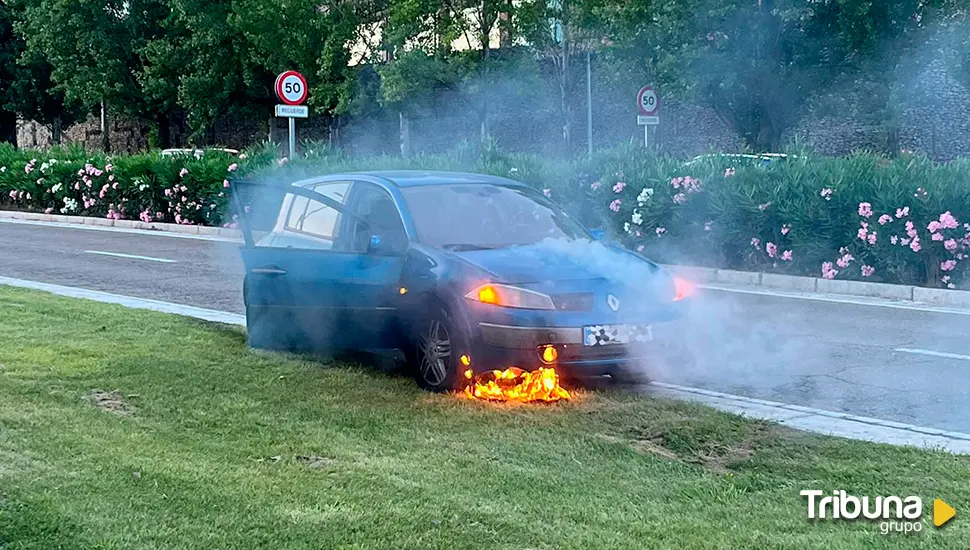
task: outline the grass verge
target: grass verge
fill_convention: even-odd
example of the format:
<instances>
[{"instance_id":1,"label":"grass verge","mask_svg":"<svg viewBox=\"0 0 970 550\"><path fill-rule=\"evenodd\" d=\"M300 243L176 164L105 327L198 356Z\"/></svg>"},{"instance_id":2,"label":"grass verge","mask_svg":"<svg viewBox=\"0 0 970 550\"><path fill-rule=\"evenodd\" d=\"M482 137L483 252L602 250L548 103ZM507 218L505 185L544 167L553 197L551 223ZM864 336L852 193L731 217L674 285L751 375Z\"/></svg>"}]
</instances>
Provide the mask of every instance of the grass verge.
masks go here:
<instances>
[{"instance_id":1,"label":"grass verge","mask_svg":"<svg viewBox=\"0 0 970 550\"><path fill-rule=\"evenodd\" d=\"M0 546L3 550L69 548L396 548L529 549L562 548L793 549L967 548L970 524L959 516L970 502L970 458L810 435L684 403L621 393L580 393L575 401L548 406L499 406L418 391L409 379L354 365L319 362L247 350L242 330L166 315L0 287ZM855 495L920 495L925 501L924 525L919 535L880 534L878 523L866 521L810 521L800 489L845 490ZM931 526L931 502L937 496L956 506L959 517L940 530Z\"/></svg>"}]
</instances>

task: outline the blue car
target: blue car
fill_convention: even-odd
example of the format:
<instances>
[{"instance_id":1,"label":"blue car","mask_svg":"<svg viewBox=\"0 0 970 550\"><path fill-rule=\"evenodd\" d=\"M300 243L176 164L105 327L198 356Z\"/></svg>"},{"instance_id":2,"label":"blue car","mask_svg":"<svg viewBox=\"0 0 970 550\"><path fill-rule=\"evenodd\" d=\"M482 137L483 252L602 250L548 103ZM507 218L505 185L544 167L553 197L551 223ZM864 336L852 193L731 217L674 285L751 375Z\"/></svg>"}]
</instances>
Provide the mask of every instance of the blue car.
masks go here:
<instances>
[{"instance_id":1,"label":"blue car","mask_svg":"<svg viewBox=\"0 0 970 550\"><path fill-rule=\"evenodd\" d=\"M690 286L645 257L598 239L560 207L528 185L505 178L465 173L398 171L327 175L284 185L232 181L233 198L244 237L241 253L245 268L244 298L249 342L252 347L317 352L401 350L419 386L433 392L460 389L469 375L513 367L528 370L553 366L563 378L630 377L648 357L653 326L680 318Z\"/></svg>"}]
</instances>

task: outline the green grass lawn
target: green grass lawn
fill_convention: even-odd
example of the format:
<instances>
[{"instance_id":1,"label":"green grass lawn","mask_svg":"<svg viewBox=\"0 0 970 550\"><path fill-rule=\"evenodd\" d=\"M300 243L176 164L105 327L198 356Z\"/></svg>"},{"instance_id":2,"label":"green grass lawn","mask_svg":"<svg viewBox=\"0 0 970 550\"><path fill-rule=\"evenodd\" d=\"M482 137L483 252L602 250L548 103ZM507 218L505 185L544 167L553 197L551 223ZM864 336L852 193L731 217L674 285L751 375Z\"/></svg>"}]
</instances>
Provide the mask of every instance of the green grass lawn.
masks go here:
<instances>
[{"instance_id":1,"label":"green grass lawn","mask_svg":"<svg viewBox=\"0 0 970 550\"><path fill-rule=\"evenodd\" d=\"M549 405L502 406L418 391L408 378L350 364L325 363L247 350L241 329L0 286L0 549L160 548L344 548L543 549L547 548L698 549L784 549L970 548L970 496L970 458L814 436L713 411L705 407L618 392L578 393L574 401ZM800 489L844 489L856 495L918 495L924 498L924 527L919 535L880 534L878 524L865 521L811 522ZM929 519L935 496L955 505L959 515L947 526L936 530Z\"/></svg>"}]
</instances>

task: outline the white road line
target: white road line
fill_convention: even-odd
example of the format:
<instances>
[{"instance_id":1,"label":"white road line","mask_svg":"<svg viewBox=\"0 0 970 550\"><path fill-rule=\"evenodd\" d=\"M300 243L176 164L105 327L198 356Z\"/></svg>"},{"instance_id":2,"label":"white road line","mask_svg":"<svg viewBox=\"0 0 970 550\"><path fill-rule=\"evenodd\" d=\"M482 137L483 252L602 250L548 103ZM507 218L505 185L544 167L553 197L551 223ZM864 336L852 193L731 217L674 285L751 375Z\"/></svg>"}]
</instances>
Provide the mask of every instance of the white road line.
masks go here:
<instances>
[{"instance_id":1,"label":"white road line","mask_svg":"<svg viewBox=\"0 0 970 550\"><path fill-rule=\"evenodd\" d=\"M852 439L941 450L961 454L970 454L970 434L942 430L769 401L652 381L651 386L659 393L675 398L696 401L718 409L748 417L776 422L798 429ZM129 297L96 291L4 277L0 276L0 284L44 291L60 295L123 305L127 307L164 312L245 327L245 316L236 314L153 300Z\"/></svg>"},{"instance_id":2,"label":"white road line","mask_svg":"<svg viewBox=\"0 0 970 550\"><path fill-rule=\"evenodd\" d=\"M966 355L928 350L907 348L895 348L894 351L908 353L924 355L947 358L965 360L970 361L970 355Z\"/></svg>"},{"instance_id":3,"label":"white road line","mask_svg":"<svg viewBox=\"0 0 970 550\"><path fill-rule=\"evenodd\" d=\"M143 309L191 317L209 321L242 326L246 324L244 315L155 300L120 295L74 287L64 286L0 276L0 285L5 285L43 291L63 296L91 300L106 303L116 304L135 309Z\"/></svg>"},{"instance_id":4,"label":"white road line","mask_svg":"<svg viewBox=\"0 0 970 550\"><path fill-rule=\"evenodd\" d=\"M222 242L233 243L241 243L243 239L235 239L227 237L170 232L166 231L91 225L69 223L11 219L0 218L0 223L27 225L63 229L72 229L132 234L151 237L156 236L160 237Z\"/></svg>"},{"instance_id":5,"label":"white road line","mask_svg":"<svg viewBox=\"0 0 970 550\"><path fill-rule=\"evenodd\" d=\"M970 309L950 308L926 305L919 302L895 301L887 298L847 296L843 297L838 295L826 294L821 295L817 294L731 287L711 284L700 284L700 288L724 292L796 299L815 301L862 306L880 307L934 313L962 315L970 315Z\"/></svg>"},{"instance_id":6,"label":"white road line","mask_svg":"<svg viewBox=\"0 0 970 550\"><path fill-rule=\"evenodd\" d=\"M146 256L117 253L93 250L84 250L85 253L108 256L122 258L144 260L165 263L177 263L175 260Z\"/></svg>"}]
</instances>

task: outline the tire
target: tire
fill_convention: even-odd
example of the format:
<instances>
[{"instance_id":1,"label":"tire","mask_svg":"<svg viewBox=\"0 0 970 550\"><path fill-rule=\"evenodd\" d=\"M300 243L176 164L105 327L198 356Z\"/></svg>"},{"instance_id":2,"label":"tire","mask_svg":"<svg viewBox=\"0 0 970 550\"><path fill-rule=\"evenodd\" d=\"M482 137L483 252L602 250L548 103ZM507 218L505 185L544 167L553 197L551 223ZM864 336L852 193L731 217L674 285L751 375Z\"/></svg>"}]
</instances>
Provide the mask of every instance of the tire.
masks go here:
<instances>
[{"instance_id":1,"label":"tire","mask_svg":"<svg viewBox=\"0 0 970 550\"><path fill-rule=\"evenodd\" d=\"M461 334L449 313L441 307L433 307L413 325L413 332L408 345L409 351L407 355L410 369L417 385L423 389L434 392L445 392L458 390L463 380L461 373L460 356L466 349L466 338Z\"/></svg>"}]
</instances>

